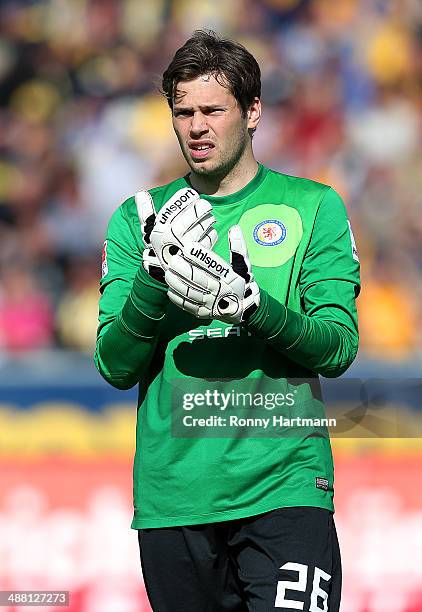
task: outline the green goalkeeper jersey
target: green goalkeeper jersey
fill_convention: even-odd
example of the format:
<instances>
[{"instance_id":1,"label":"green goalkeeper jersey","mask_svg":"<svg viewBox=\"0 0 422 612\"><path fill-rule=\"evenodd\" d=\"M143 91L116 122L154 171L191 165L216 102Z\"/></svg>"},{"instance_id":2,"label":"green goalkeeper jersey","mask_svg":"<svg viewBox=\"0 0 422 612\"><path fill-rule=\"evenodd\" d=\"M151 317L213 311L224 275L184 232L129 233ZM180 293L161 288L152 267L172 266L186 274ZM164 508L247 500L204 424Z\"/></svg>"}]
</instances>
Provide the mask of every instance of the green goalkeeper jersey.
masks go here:
<instances>
[{"instance_id":1,"label":"green goalkeeper jersey","mask_svg":"<svg viewBox=\"0 0 422 612\"><path fill-rule=\"evenodd\" d=\"M341 375L353 361L359 344L355 301L360 289L359 264L350 224L341 197L329 186L305 179L284 175L259 164L256 176L239 192L223 197L202 196L212 204L219 238L213 250L229 262L228 228L240 224L248 247L253 273L261 291L260 306L244 326L197 319L170 303L164 285L150 278L142 267L143 242L134 197L129 198L116 210L110 222L103 253L99 323L95 362L103 377L117 388L128 388L139 382L139 393L134 470L134 529L196 524L237 519L288 506L313 506L333 510L334 478L330 440L325 427L303 426L298 417L321 416L318 375L333 377ZM258 401L245 412L234 407L224 409L216 392L243 393L242 398L285 397L276 412ZM178 189L191 186L188 176L150 190L157 212ZM283 415L284 425L274 421L266 428L260 418L270 418ZM235 414L252 418L230 422L229 417Z\"/></svg>"}]
</instances>

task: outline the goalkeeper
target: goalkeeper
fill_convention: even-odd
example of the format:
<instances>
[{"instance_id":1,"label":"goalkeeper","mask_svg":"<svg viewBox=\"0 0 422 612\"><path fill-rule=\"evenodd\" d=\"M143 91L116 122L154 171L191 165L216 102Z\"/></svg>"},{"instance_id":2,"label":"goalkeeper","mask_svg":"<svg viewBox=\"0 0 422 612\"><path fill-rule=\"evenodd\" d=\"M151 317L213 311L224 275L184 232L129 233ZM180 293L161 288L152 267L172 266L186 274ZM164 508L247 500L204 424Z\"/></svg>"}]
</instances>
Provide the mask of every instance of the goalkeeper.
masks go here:
<instances>
[{"instance_id":1,"label":"goalkeeper","mask_svg":"<svg viewBox=\"0 0 422 612\"><path fill-rule=\"evenodd\" d=\"M270 610L339 611L341 588L341 562L333 515L334 477L328 432L291 431L291 435L254 436L241 431L236 435L182 432L174 392L214 389L215 381L229 380L229 389L273 389L296 392L294 404L287 408L289 417L307 414L308 407L319 405L319 376L336 377L345 372L354 359L359 345L355 302L360 286L358 257L344 204L338 194L328 185L275 172L255 160L251 139L260 119L260 71L256 60L242 45L199 30L176 53L163 76L162 88L170 106L174 131L191 172L167 185L136 193L116 210L109 225L103 253L99 323L95 362L104 379L121 390L139 384L139 394L134 481L134 514L132 526L138 533L144 579L151 606L156 612L266 612Z\"/></svg>"}]
</instances>

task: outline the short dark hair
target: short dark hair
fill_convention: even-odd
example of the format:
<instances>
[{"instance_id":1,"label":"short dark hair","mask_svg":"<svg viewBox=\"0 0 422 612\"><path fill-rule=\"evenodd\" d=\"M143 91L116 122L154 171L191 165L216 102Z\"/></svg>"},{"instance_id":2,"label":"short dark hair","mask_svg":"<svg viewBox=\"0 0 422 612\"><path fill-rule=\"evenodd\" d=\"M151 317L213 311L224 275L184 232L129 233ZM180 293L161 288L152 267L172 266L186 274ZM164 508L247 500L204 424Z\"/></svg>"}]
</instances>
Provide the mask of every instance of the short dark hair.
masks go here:
<instances>
[{"instance_id":1,"label":"short dark hair","mask_svg":"<svg viewBox=\"0 0 422 612\"><path fill-rule=\"evenodd\" d=\"M220 38L213 30L196 30L191 38L186 41L184 45L177 50L171 62L163 75L161 92L167 99L169 105L172 110L175 91L179 82L192 80L204 74L212 74L220 84L228 88L237 101L244 115L256 96L260 99L261 91L261 73L258 63L251 53L241 44L231 40Z\"/></svg>"}]
</instances>

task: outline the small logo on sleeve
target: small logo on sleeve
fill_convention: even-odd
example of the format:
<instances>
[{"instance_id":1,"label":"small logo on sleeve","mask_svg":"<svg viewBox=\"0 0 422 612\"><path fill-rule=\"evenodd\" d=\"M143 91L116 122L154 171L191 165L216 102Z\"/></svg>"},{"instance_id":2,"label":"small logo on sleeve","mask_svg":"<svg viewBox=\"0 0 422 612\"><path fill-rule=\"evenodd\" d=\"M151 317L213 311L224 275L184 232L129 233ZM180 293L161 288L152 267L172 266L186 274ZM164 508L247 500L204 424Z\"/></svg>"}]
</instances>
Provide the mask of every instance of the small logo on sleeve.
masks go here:
<instances>
[{"instance_id":1,"label":"small logo on sleeve","mask_svg":"<svg viewBox=\"0 0 422 612\"><path fill-rule=\"evenodd\" d=\"M285 225L280 221L276 219L268 219L263 221L262 221L255 226L253 230L253 235L255 242L262 246L269 247L273 247L278 245L285 240L287 231Z\"/></svg>"},{"instance_id":2,"label":"small logo on sleeve","mask_svg":"<svg viewBox=\"0 0 422 612\"><path fill-rule=\"evenodd\" d=\"M328 479L321 477L316 477L316 483L315 481L316 488L321 489L325 491L328 491L329 485Z\"/></svg>"},{"instance_id":3,"label":"small logo on sleeve","mask_svg":"<svg viewBox=\"0 0 422 612\"><path fill-rule=\"evenodd\" d=\"M348 220L347 222L348 224L350 235L352 247L352 253L353 259L359 262L359 258L357 250L355 238L353 232L350 221Z\"/></svg>"},{"instance_id":4,"label":"small logo on sleeve","mask_svg":"<svg viewBox=\"0 0 422 612\"><path fill-rule=\"evenodd\" d=\"M102 253L102 258L101 269L102 275L101 273L101 278L108 274L107 252L107 240L105 240L103 244Z\"/></svg>"}]
</instances>

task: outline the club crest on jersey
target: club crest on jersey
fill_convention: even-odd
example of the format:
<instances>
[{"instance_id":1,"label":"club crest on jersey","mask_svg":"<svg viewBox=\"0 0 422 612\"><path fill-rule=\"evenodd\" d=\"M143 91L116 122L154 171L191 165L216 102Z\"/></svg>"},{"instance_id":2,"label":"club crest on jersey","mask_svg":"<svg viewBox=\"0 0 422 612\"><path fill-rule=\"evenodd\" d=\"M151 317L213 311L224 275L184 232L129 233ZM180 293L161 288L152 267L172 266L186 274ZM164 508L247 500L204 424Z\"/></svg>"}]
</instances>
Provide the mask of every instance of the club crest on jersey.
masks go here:
<instances>
[{"instance_id":1,"label":"club crest on jersey","mask_svg":"<svg viewBox=\"0 0 422 612\"><path fill-rule=\"evenodd\" d=\"M284 224L280 221L276 219L269 219L262 221L255 226L253 230L253 237L256 243L262 246L270 247L279 245L286 237L287 230Z\"/></svg>"}]
</instances>

